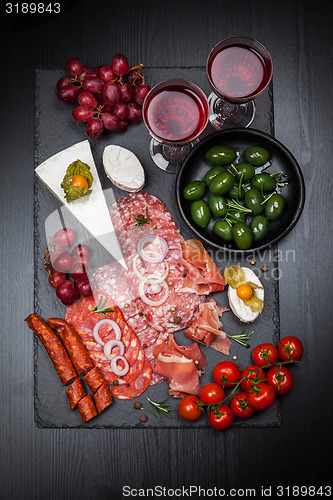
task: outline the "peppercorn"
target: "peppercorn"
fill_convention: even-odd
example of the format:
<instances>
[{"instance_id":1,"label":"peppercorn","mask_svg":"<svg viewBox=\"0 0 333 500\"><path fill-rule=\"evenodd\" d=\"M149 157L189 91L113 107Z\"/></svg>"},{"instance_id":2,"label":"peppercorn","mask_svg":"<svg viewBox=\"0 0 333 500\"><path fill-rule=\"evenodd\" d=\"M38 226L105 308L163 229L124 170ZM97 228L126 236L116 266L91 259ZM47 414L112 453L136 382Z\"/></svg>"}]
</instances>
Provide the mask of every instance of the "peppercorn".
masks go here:
<instances>
[{"instance_id":1,"label":"peppercorn","mask_svg":"<svg viewBox=\"0 0 333 500\"><path fill-rule=\"evenodd\" d=\"M176 316L174 319L174 321L177 325L178 324L181 322L182 318L180 316Z\"/></svg>"},{"instance_id":2,"label":"peppercorn","mask_svg":"<svg viewBox=\"0 0 333 500\"><path fill-rule=\"evenodd\" d=\"M119 385L119 381L115 379L115 381L114 379L112 383L114 383L112 384L116 386Z\"/></svg>"},{"instance_id":3,"label":"peppercorn","mask_svg":"<svg viewBox=\"0 0 333 500\"><path fill-rule=\"evenodd\" d=\"M263 272L267 272L269 269L270 268L266 265L264 265L263 264L262 269Z\"/></svg>"},{"instance_id":4,"label":"peppercorn","mask_svg":"<svg viewBox=\"0 0 333 500\"><path fill-rule=\"evenodd\" d=\"M141 409L142 405L142 403L140 402L135 402L134 404L134 408L137 409Z\"/></svg>"},{"instance_id":5,"label":"peppercorn","mask_svg":"<svg viewBox=\"0 0 333 500\"><path fill-rule=\"evenodd\" d=\"M140 415L140 421L144 423L145 422L149 419L148 418L146 415L142 415L141 417Z\"/></svg>"},{"instance_id":6,"label":"peppercorn","mask_svg":"<svg viewBox=\"0 0 333 500\"><path fill-rule=\"evenodd\" d=\"M254 261L253 259L250 263L252 264L250 265L255 265L256 263L255 259Z\"/></svg>"}]
</instances>

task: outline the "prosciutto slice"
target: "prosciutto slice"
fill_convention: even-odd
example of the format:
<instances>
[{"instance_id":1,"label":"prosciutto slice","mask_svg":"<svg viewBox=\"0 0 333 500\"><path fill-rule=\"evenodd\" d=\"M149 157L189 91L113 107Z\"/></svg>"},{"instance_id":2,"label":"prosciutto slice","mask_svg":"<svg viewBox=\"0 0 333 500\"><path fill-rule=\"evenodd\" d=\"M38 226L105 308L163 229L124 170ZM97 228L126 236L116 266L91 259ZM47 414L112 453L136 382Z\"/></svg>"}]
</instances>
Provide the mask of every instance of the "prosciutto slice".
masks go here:
<instances>
[{"instance_id":1,"label":"prosciutto slice","mask_svg":"<svg viewBox=\"0 0 333 500\"><path fill-rule=\"evenodd\" d=\"M172 334L168 343L164 342L160 343L154 350L155 363L154 372L168 379L169 385L169 395L173 396L177 398L182 398L189 394L198 396L201 389L198 370L204 369L206 362L206 358L199 348L197 344L192 344L189 346L178 346Z\"/></svg>"},{"instance_id":2,"label":"prosciutto slice","mask_svg":"<svg viewBox=\"0 0 333 500\"><path fill-rule=\"evenodd\" d=\"M190 339L200 342L226 355L229 355L229 348L232 342L227 338L227 334L223 330L223 326L219 318L228 309L218 306L215 300L211 299L210 301L199 305L199 312L197 318L185 332L185 336Z\"/></svg>"},{"instance_id":3,"label":"prosciutto slice","mask_svg":"<svg viewBox=\"0 0 333 500\"><path fill-rule=\"evenodd\" d=\"M179 259L179 263L187 269L187 275L179 292L182 293L195 293L199 295L207 295L213 292L222 291L226 285L226 281L223 275L205 249L200 241L193 239L182 242L183 256Z\"/></svg>"}]
</instances>

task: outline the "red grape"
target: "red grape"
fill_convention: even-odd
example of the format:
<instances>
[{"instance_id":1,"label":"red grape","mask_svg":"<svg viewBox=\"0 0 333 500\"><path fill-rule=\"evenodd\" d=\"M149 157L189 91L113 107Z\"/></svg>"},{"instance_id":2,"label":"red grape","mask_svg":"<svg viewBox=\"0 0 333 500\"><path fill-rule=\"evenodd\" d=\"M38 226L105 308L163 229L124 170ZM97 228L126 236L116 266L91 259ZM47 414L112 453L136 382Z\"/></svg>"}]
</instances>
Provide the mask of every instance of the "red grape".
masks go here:
<instances>
[{"instance_id":1,"label":"red grape","mask_svg":"<svg viewBox=\"0 0 333 500\"><path fill-rule=\"evenodd\" d=\"M120 120L125 120L127 117L127 106L125 102L118 101L114 106L113 111L114 114L118 116Z\"/></svg>"},{"instance_id":2,"label":"red grape","mask_svg":"<svg viewBox=\"0 0 333 500\"><path fill-rule=\"evenodd\" d=\"M89 68L86 74L86 77L98 77L99 69L100 68Z\"/></svg>"},{"instance_id":3,"label":"red grape","mask_svg":"<svg viewBox=\"0 0 333 500\"><path fill-rule=\"evenodd\" d=\"M86 76L87 72L90 70L90 67L85 65L83 65L83 69L81 73L77 75L77 79L81 82L83 81Z\"/></svg>"},{"instance_id":4,"label":"red grape","mask_svg":"<svg viewBox=\"0 0 333 500\"><path fill-rule=\"evenodd\" d=\"M54 234L53 241L56 246L61 248L65 248L71 245L72 245L75 240L75 233L72 229L68 228L64 228L59 230Z\"/></svg>"},{"instance_id":5,"label":"red grape","mask_svg":"<svg viewBox=\"0 0 333 500\"><path fill-rule=\"evenodd\" d=\"M83 69L83 65L80 59L76 58L73 58L69 59L66 65L66 68L69 74L73 76L74 76L81 73Z\"/></svg>"},{"instance_id":6,"label":"red grape","mask_svg":"<svg viewBox=\"0 0 333 500\"><path fill-rule=\"evenodd\" d=\"M142 110L140 106L136 103L135 102L131 102L127 104L128 112L128 118L131 122L135 123L139 123L142 119Z\"/></svg>"},{"instance_id":7,"label":"red grape","mask_svg":"<svg viewBox=\"0 0 333 500\"><path fill-rule=\"evenodd\" d=\"M102 98L105 103L113 106L119 100L120 97L119 86L115 83L108 82L104 87L102 91Z\"/></svg>"},{"instance_id":8,"label":"red grape","mask_svg":"<svg viewBox=\"0 0 333 500\"><path fill-rule=\"evenodd\" d=\"M87 270L84 264L79 262L77 262L71 267L70 272L74 280L82 280L87 279Z\"/></svg>"},{"instance_id":9,"label":"red grape","mask_svg":"<svg viewBox=\"0 0 333 500\"><path fill-rule=\"evenodd\" d=\"M75 247L74 247L71 253L72 258L75 259L78 257L83 257L88 258L90 255L90 251L89 247L83 244L79 244Z\"/></svg>"},{"instance_id":10,"label":"red grape","mask_svg":"<svg viewBox=\"0 0 333 500\"><path fill-rule=\"evenodd\" d=\"M72 266L73 260L72 258L66 250L64 250L54 259L52 259L52 253L50 257L52 265L54 269L61 272L65 272L69 270Z\"/></svg>"},{"instance_id":11,"label":"red grape","mask_svg":"<svg viewBox=\"0 0 333 500\"><path fill-rule=\"evenodd\" d=\"M90 283L88 279L84 280L76 281L75 285L76 289L82 296L87 297L92 295L92 291Z\"/></svg>"},{"instance_id":12,"label":"red grape","mask_svg":"<svg viewBox=\"0 0 333 500\"><path fill-rule=\"evenodd\" d=\"M96 98L93 94L89 92L84 91L79 94L78 98L78 102L83 108L91 110L95 109L95 108L98 104L98 102Z\"/></svg>"},{"instance_id":13,"label":"red grape","mask_svg":"<svg viewBox=\"0 0 333 500\"><path fill-rule=\"evenodd\" d=\"M67 279L66 274L66 273L61 272L54 269L52 269L49 275L49 281L50 285L54 288L57 288L61 283Z\"/></svg>"},{"instance_id":14,"label":"red grape","mask_svg":"<svg viewBox=\"0 0 333 500\"><path fill-rule=\"evenodd\" d=\"M119 86L120 100L124 102L128 102L131 101L134 92L132 87L128 84L124 84Z\"/></svg>"},{"instance_id":15,"label":"red grape","mask_svg":"<svg viewBox=\"0 0 333 500\"><path fill-rule=\"evenodd\" d=\"M127 130L129 125L129 122L126 118L125 120L121 120L119 124L118 131L119 131L123 132Z\"/></svg>"},{"instance_id":16,"label":"red grape","mask_svg":"<svg viewBox=\"0 0 333 500\"><path fill-rule=\"evenodd\" d=\"M86 132L89 137L94 139L97 138L103 133L104 129L103 121L99 118L93 118L88 121L88 122L86 126Z\"/></svg>"},{"instance_id":17,"label":"red grape","mask_svg":"<svg viewBox=\"0 0 333 500\"><path fill-rule=\"evenodd\" d=\"M109 82L110 81L115 80L116 77L110 65L104 65L100 67L98 74L99 78L105 83Z\"/></svg>"},{"instance_id":18,"label":"red grape","mask_svg":"<svg viewBox=\"0 0 333 500\"><path fill-rule=\"evenodd\" d=\"M128 60L127 59L125 55L121 54L117 54L113 57L111 65L112 69L115 74L120 76L124 75L128 72L129 66Z\"/></svg>"},{"instance_id":19,"label":"red grape","mask_svg":"<svg viewBox=\"0 0 333 500\"><path fill-rule=\"evenodd\" d=\"M104 113L102 117L103 123L105 128L111 131L119 130L118 129L120 121L120 120L118 116L112 113Z\"/></svg>"},{"instance_id":20,"label":"red grape","mask_svg":"<svg viewBox=\"0 0 333 500\"><path fill-rule=\"evenodd\" d=\"M56 292L57 297L61 300L62 303L66 305L72 305L75 301L79 299L79 294L75 287L75 285L72 281L68 280L65 280L57 287Z\"/></svg>"},{"instance_id":21,"label":"red grape","mask_svg":"<svg viewBox=\"0 0 333 500\"><path fill-rule=\"evenodd\" d=\"M126 76L127 82L131 85L136 86L140 84L143 80L141 75L138 69L132 69L134 70L130 70L127 74L127 78Z\"/></svg>"},{"instance_id":22,"label":"red grape","mask_svg":"<svg viewBox=\"0 0 333 500\"><path fill-rule=\"evenodd\" d=\"M96 76L86 76L82 83L82 87L85 91L93 93L97 93L102 90L103 86L103 82Z\"/></svg>"},{"instance_id":23,"label":"red grape","mask_svg":"<svg viewBox=\"0 0 333 500\"><path fill-rule=\"evenodd\" d=\"M56 85L57 90L59 90L65 86L70 85L71 85L71 82L70 82L68 77L64 77L60 79L59 79Z\"/></svg>"},{"instance_id":24,"label":"red grape","mask_svg":"<svg viewBox=\"0 0 333 500\"><path fill-rule=\"evenodd\" d=\"M78 95L78 89L74 85L70 84L64 86L58 90L57 95L58 99L62 101L63 102L74 102L76 99Z\"/></svg>"},{"instance_id":25,"label":"red grape","mask_svg":"<svg viewBox=\"0 0 333 500\"><path fill-rule=\"evenodd\" d=\"M150 90L150 86L146 84L139 84L135 90L134 97L134 101L138 104L142 106L143 103L146 96Z\"/></svg>"},{"instance_id":26,"label":"red grape","mask_svg":"<svg viewBox=\"0 0 333 500\"><path fill-rule=\"evenodd\" d=\"M85 257L80 256L76 256L78 257L73 258L73 265L78 263L86 268L86 271L89 268L90 264L89 259Z\"/></svg>"},{"instance_id":27,"label":"red grape","mask_svg":"<svg viewBox=\"0 0 333 500\"><path fill-rule=\"evenodd\" d=\"M75 120L81 122L87 122L92 118L94 117L94 113L93 111L89 109L85 109L85 108L81 106L76 106L72 111L72 115Z\"/></svg>"}]
</instances>

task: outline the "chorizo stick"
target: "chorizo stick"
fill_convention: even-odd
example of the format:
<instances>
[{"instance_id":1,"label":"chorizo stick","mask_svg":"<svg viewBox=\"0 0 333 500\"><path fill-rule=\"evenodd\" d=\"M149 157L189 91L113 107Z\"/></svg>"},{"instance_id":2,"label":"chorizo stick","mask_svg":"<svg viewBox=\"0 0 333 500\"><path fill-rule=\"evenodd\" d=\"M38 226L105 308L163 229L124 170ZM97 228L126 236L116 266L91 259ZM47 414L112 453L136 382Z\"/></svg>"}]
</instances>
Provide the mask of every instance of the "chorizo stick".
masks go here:
<instances>
[{"instance_id":1,"label":"chorizo stick","mask_svg":"<svg viewBox=\"0 0 333 500\"><path fill-rule=\"evenodd\" d=\"M81 379L77 378L69 387L66 392L69 402L71 411L75 409L79 401L85 397L86 395L84 387Z\"/></svg>"},{"instance_id":2,"label":"chorizo stick","mask_svg":"<svg viewBox=\"0 0 333 500\"><path fill-rule=\"evenodd\" d=\"M91 394L88 394L83 398L78 401L77 406L79 410L83 422L86 422L91 419L98 415L98 414L93 398Z\"/></svg>"},{"instance_id":3,"label":"chorizo stick","mask_svg":"<svg viewBox=\"0 0 333 500\"><path fill-rule=\"evenodd\" d=\"M78 374L81 376L85 375L94 368L94 364L90 357L88 352L76 330L64 320L57 318L49 318L48 322L52 329L56 330L60 337L62 342L64 345Z\"/></svg>"},{"instance_id":4,"label":"chorizo stick","mask_svg":"<svg viewBox=\"0 0 333 500\"><path fill-rule=\"evenodd\" d=\"M30 329L38 336L45 348L64 386L70 384L77 378L77 374L73 365L64 347L53 330L51 328L42 318L35 314L30 314L25 320Z\"/></svg>"}]
</instances>

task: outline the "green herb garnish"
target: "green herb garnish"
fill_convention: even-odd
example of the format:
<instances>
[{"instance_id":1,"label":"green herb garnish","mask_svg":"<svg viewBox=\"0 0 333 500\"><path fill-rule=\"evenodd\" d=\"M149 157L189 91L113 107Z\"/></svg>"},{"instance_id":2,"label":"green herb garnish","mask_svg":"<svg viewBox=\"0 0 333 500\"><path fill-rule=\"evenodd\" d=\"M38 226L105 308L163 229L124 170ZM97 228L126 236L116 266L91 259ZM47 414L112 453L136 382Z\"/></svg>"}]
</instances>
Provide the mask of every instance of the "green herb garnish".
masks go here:
<instances>
[{"instance_id":1,"label":"green herb garnish","mask_svg":"<svg viewBox=\"0 0 333 500\"><path fill-rule=\"evenodd\" d=\"M145 224L149 224L150 221L151 223L151 219L149 216L148 211L148 207L146 207L146 215L140 214L137 216L136 216L133 214L131 214L136 223L135 226L139 226L141 227Z\"/></svg>"},{"instance_id":2,"label":"green herb garnish","mask_svg":"<svg viewBox=\"0 0 333 500\"><path fill-rule=\"evenodd\" d=\"M92 313L98 313L103 314L108 317L107 313L115 312L113 308L104 308L105 305L107 301L107 298L101 295L97 305L91 312Z\"/></svg>"},{"instance_id":3,"label":"green herb garnish","mask_svg":"<svg viewBox=\"0 0 333 500\"><path fill-rule=\"evenodd\" d=\"M253 331L248 334L244 333L245 332L245 328L240 334L236 335L228 335L227 333L227 336L240 344L244 346L249 347L249 345L247 344L247 340L251 337L251 335L255 332Z\"/></svg>"},{"instance_id":4,"label":"green herb garnish","mask_svg":"<svg viewBox=\"0 0 333 500\"><path fill-rule=\"evenodd\" d=\"M160 402L155 402L151 400L151 399L147 397L147 399L152 405L155 409L157 413L157 416L156 413L150 410L143 408L141 408L142 410L147 412L151 414L156 418L160 417L162 419L164 414L165 415L170 418L173 419L173 418L169 413L169 411L173 411L174 409L169 406L171 405L166 405L164 404L167 399L167 398L164 400Z\"/></svg>"}]
</instances>

